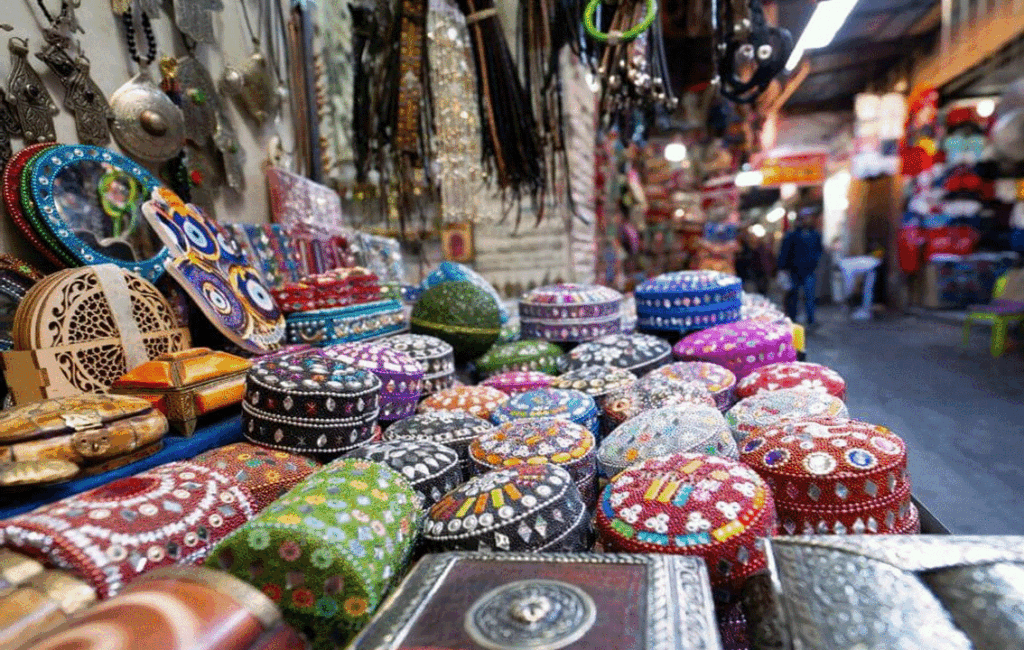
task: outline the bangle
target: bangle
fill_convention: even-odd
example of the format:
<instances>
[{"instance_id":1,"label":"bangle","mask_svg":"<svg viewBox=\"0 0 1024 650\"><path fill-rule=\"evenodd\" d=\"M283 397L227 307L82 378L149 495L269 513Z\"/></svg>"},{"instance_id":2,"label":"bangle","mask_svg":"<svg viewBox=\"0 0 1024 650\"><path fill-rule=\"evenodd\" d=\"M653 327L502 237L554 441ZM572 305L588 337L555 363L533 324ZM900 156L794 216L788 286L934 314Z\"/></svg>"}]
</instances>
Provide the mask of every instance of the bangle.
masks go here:
<instances>
[{"instance_id":1,"label":"bangle","mask_svg":"<svg viewBox=\"0 0 1024 650\"><path fill-rule=\"evenodd\" d=\"M621 43L633 41L651 26L658 13L657 0L646 0L647 12L642 22L627 31L610 30L607 34L599 31L594 22L597 8L603 0L590 0L584 12L584 26L588 34L596 40L614 45Z\"/></svg>"}]
</instances>

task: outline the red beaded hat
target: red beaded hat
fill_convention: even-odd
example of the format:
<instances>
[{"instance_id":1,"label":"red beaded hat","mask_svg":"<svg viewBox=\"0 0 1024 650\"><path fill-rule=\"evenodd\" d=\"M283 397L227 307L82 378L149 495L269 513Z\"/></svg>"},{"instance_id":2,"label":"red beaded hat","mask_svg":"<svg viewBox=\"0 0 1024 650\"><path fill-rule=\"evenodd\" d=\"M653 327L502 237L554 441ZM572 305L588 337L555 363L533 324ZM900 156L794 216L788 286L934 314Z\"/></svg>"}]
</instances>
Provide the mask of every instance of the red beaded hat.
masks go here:
<instances>
[{"instance_id":1,"label":"red beaded hat","mask_svg":"<svg viewBox=\"0 0 1024 650\"><path fill-rule=\"evenodd\" d=\"M787 534L831 534L898 533L912 523L910 482L907 473L907 454L904 442L887 428L855 420L822 418L768 426L754 433L741 446L741 460L755 470L772 488L775 495L781 530Z\"/></svg>"},{"instance_id":2,"label":"red beaded hat","mask_svg":"<svg viewBox=\"0 0 1024 650\"><path fill-rule=\"evenodd\" d=\"M743 399L761 392L792 388L799 388L828 394L845 401L847 388L845 380L835 371L823 365L805 362L783 362L762 367L745 377L736 388L737 399Z\"/></svg>"},{"instance_id":3,"label":"red beaded hat","mask_svg":"<svg viewBox=\"0 0 1024 650\"><path fill-rule=\"evenodd\" d=\"M705 455L681 453L652 458L617 475L604 490L598 507L597 525L601 540L608 551L697 555L705 558L713 586L736 592L747 577L767 567L762 538L772 535L776 525L775 509L770 488L753 470L733 460Z\"/></svg>"}]
</instances>

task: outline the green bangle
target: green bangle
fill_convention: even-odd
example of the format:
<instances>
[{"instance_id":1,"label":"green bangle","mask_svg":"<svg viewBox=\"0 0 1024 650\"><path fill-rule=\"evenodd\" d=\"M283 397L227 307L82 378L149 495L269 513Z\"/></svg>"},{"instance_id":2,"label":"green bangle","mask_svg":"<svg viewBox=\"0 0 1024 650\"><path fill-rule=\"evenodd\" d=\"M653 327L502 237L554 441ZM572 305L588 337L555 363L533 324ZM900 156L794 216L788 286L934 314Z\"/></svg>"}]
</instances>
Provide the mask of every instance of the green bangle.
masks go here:
<instances>
[{"instance_id":1,"label":"green bangle","mask_svg":"<svg viewBox=\"0 0 1024 650\"><path fill-rule=\"evenodd\" d=\"M603 0L590 0L584 12L584 26L589 35L596 40L603 42L609 42L614 45L623 42L633 41L651 26L658 13L657 0L647 0L647 12L642 22L627 31L620 33L614 30L606 34L598 30L594 22L597 8Z\"/></svg>"}]
</instances>

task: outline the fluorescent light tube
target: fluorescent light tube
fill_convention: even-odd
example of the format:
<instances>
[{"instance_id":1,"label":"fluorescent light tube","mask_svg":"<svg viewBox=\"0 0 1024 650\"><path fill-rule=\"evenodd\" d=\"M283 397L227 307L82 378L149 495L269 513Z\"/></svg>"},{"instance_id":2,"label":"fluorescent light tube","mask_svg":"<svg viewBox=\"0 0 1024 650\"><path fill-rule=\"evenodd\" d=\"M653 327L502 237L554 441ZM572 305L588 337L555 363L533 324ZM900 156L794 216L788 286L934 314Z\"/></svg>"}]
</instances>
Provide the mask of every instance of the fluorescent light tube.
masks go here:
<instances>
[{"instance_id":1,"label":"fluorescent light tube","mask_svg":"<svg viewBox=\"0 0 1024 650\"><path fill-rule=\"evenodd\" d=\"M807 25L801 35L791 55L787 61L786 70L791 71L795 69L806 50L823 48L830 44L847 19L856 4L857 0L825 0L818 3Z\"/></svg>"}]
</instances>

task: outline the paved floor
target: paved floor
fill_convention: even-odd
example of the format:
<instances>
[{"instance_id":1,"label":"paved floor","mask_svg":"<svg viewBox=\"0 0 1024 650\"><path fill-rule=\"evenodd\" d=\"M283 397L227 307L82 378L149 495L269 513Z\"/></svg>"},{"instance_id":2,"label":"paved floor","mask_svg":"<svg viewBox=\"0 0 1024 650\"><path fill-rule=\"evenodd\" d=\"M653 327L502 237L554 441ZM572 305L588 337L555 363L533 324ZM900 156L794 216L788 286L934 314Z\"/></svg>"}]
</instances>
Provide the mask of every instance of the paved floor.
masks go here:
<instances>
[{"instance_id":1,"label":"paved floor","mask_svg":"<svg viewBox=\"0 0 1024 650\"><path fill-rule=\"evenodd\" d=\"M952 323L912 316L884 318L867 323L849 322L838 308L821 309L819 327L807 335L808 360L823 363L839 371L848 380L848 405L853 417L888 426L907 441L913 493L954 534L1024 534L1024 352L1019 347L995 361L988 355L989 329L976 326L968 349L961 348L961 329Z\"/></svg>"}]
</instances>

